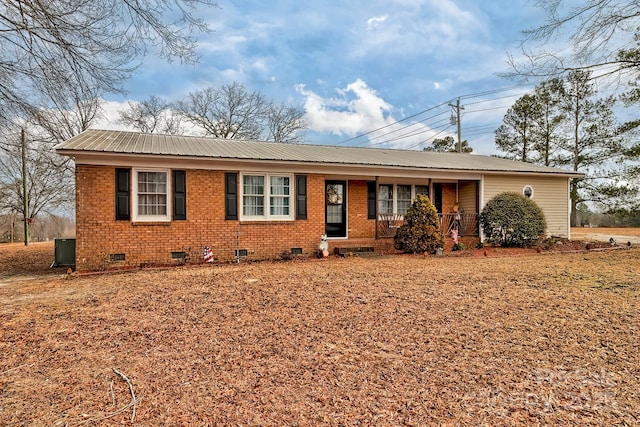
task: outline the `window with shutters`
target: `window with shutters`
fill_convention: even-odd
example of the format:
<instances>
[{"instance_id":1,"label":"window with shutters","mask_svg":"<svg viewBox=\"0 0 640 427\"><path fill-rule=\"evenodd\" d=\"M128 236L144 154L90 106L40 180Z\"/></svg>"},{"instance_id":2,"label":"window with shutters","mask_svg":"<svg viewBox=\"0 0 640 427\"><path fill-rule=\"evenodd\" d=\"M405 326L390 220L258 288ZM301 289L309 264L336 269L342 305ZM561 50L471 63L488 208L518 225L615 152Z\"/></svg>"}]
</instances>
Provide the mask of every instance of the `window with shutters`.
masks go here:
<instances>
[{"instance_id":1,"label":"window with shutters","mask_svg":"<svg viewBox=\"0 0 640 427\"><path fill-rule=\"evenodd\" d=\"M241 175L240 182L241 220L293 220L293 207L292 203L293 187L294 180L292 175L278 174L247 173Z\"/></svg>"},{"instance_id":2,"label":"window with shutters","mask_svg":"<svg viewBox=\"0 0 640 427\"><path fill-rule=\"evenodd\" d=\"M169 170L154 170L134 169L132 174L133 182L133 221L171 221L171 204L170 191L171 183Z\"/></svg>"}]
</instances>

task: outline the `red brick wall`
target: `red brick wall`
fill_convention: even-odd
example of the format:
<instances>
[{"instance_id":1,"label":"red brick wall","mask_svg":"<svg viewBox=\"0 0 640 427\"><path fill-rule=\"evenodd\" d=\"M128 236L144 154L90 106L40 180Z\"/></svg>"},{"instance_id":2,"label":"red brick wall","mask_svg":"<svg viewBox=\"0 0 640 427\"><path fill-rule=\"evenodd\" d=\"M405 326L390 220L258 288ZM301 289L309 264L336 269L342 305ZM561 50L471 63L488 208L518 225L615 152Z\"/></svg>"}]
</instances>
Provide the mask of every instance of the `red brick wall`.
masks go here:
<instances>
[{"instance_id":1,"label":"red brick wall","mask_svg":"<svg viewBox=\"0 0 640 427\"><path fill-rule=\"evenodd\" d=\"M452 212L454 205L456 202L456 184L452 183L442 183L442 213L446 214Z\"/></svg>"},{"instance_id":2,"label":"red brick wall","mask_svg":"<svg viewBox=\"0 0 640 427\"><path fill-rule=\"evenodd\" d=\"M189 257L188 262L202 262L204 246L210 246L216 259L224 261L234 260L236 248L248 250L248 258L258 259L275 258L292 248L302 248L304 254L314 254L324 230L324 177L319 175L307 175L308 220L253 222L225 221L224 202L224 171L187 170L187 221L148 223L115 220L115 167L76 165L76 200L77 208L76 257L78 270L94 270L154 264L172 264L178 262L171 259L171 252L186 252ZM125 254L125 261L110 262L109 254Z\"/></svg>"},{"instance_id":3,"label":"red brick wall","mask_svg":"<svg viewBox=\"0 0 640 427\"><path fill-rule=\"evenodd\" d=\"M367 181L354 181L348 182L348 235L349 239L364 238L370 238L375 237L375 220L368 218L367 185Z\"/></svg>"},{"instance_id":4,"label":"red brick wall","mask_svg":"<svg viewBox=\"0 0 640 427\"><path fill-rule=\"evenodd\" d=\"M153 265L175 264L180 262L171 258L171 252L185 252L188 256L187 263L203 263L203 246L209 246L218 261L231 261L235 259L235 249L247 250L249 259L273 259L294 248L301 248L305 255L314 255L325 228L325 180L323 175L307 175L308 216L307 220L259 222L225 221L224 171L187 170L187 220L151 223L115 220L115 167L76 165L76 263L77 270L95 270ZM367 219L367 181L352 180L348 182L348 240L331 241L330 246L371 246L393 252L392 240L375 241L375 220ZM455 202L455 184L443 184L443 212L450 212ZM125 261L110 261L110 254L125 254Z\"/></svg>"}]
</instances>

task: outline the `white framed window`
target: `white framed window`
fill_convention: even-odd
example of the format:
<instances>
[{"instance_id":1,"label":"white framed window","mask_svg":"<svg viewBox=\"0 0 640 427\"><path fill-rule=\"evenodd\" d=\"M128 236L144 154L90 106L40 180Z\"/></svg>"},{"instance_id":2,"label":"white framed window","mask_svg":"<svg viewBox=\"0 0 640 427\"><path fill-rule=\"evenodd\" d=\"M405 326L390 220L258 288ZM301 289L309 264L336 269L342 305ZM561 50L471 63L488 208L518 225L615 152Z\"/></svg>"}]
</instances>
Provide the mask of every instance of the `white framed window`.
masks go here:
<instances>
[{"instance_id":1,"label":"white framed window","mask_svg":"<svg viewBox=\"0 0 640 427\"><path fill-rule=\"evenodd\" d=\"M416 195L420 194L429 196L429 185L395 184L380 184L378 187L378 213L382 215L388 215L392 214L401 216L405 215L415 199Z\"/></svg>"},{"instance_id":2,"label":"white framed window","mask_svg":"<svg viewBox=\"0 0 640 427\"><path fill-rule=\"evenodd\" d=\"M157 169L133 169L132 173L133 203L133 221L170 221L170 171Z\"/></svg>"},{"instance_id":3,"label":"white framed window","mask_svg":"<svg viewBox=\"0 0 640 427\"><path fill-rule=\"evenodd\" d=\"M429 186L427 185L416 185L415 188L415 193L414 198L418 195L424 195L428 197L429 197Z\"/></svg>"},{"instance_id":4,"label":"white framed window","mask_svg":"<svg viewBox=\"0 0 640 427\"><path fill-rule=\"evenodd\" d=\"M393 185L382 184L379 185L378 196L379 208L378 210L380 214L393 214Z\"/></svg>"},{"instance_id":5,"label":"white framed window","mask_svg":"<svg viewBox=\"0 0 640 427\"><path fill-rule=\"evenodd\" d=\"M412 185L396 185L397 213L401 215L406 214L413 201L412 192Z\"/></svg>"},{"instance_id":6,"label":"white framed window","mask_svg":"<svg viewBox=\"0 0 640 427\"><path fill-rule=\"evenodd\" d=\"M524 186L522 191L524 196L530 199L533 199L534 193L533 187L531 185L527 185L525 186Z\"/></svg>"},{"instance_id":7,"label":"white framed window","mask_svg":"<svg viewBox=\"0 0 640 427\"><path fill-rule=\"evenodd\" d=\"M241 202L241 220L293 220L292 196L293 192L293 176L286 174L244 173L241 176L240 194Z\"/></svg>"}]
</instances>

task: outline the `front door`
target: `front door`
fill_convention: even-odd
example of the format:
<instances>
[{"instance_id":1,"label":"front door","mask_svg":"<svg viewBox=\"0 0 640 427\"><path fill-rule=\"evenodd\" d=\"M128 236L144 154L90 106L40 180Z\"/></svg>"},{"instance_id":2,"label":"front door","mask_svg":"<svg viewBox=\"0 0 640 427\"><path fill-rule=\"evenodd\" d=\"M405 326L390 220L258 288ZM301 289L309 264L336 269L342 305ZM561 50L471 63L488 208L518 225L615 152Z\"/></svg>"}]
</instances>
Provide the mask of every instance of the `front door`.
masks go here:
<instances>
[{"instance_id":1,"label":"front door","mask_svg":"<svg viewBox=\"0 0 640 427\"><path fill-rule=\"evenodd\" d=\"M346 181L325 181L325 231L328 237L346 237L347 228L346 219Z\"/></svg>"}]
</instances>

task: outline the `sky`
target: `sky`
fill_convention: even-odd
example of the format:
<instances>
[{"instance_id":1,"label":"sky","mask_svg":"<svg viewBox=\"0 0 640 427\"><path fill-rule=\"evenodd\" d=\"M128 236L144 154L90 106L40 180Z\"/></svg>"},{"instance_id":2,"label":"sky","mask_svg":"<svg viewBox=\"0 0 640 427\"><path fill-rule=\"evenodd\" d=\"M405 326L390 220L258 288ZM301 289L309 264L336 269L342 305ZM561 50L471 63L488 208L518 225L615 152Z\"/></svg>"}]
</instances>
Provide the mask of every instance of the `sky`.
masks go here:
<instances>
[{"instance_id":1,"label":"sky","mask_svg":"<svg viewBox=\"0 0 640 427\"><path fill-rule=\"evenodd\" d=\"M496 154L494 134L508 108L530 88L496 75L509 70L508 55L520 56L521 31L544 23L544 13L525 0L406 0L302 1L298 0L242 1L218 0L218 7L199 11L213 31L199 36L198 50L200 62L193 66L167 62L152 55L146 57L133 77L125 83L126 95L110 96L105 104L106 118L96 127L122 129L117 123L117 110L125 107L128 101L140 101L152 95L173 101L183 98L190 92L212 86L216 87L238 81L248 90L259 92L272 101L304 109L309 130L304 133L306 143L412 149L421 150L434 139L457 135L452 118L459 97L461 108L461 135L478 154Z\"/></svg>"}]
</instances>

